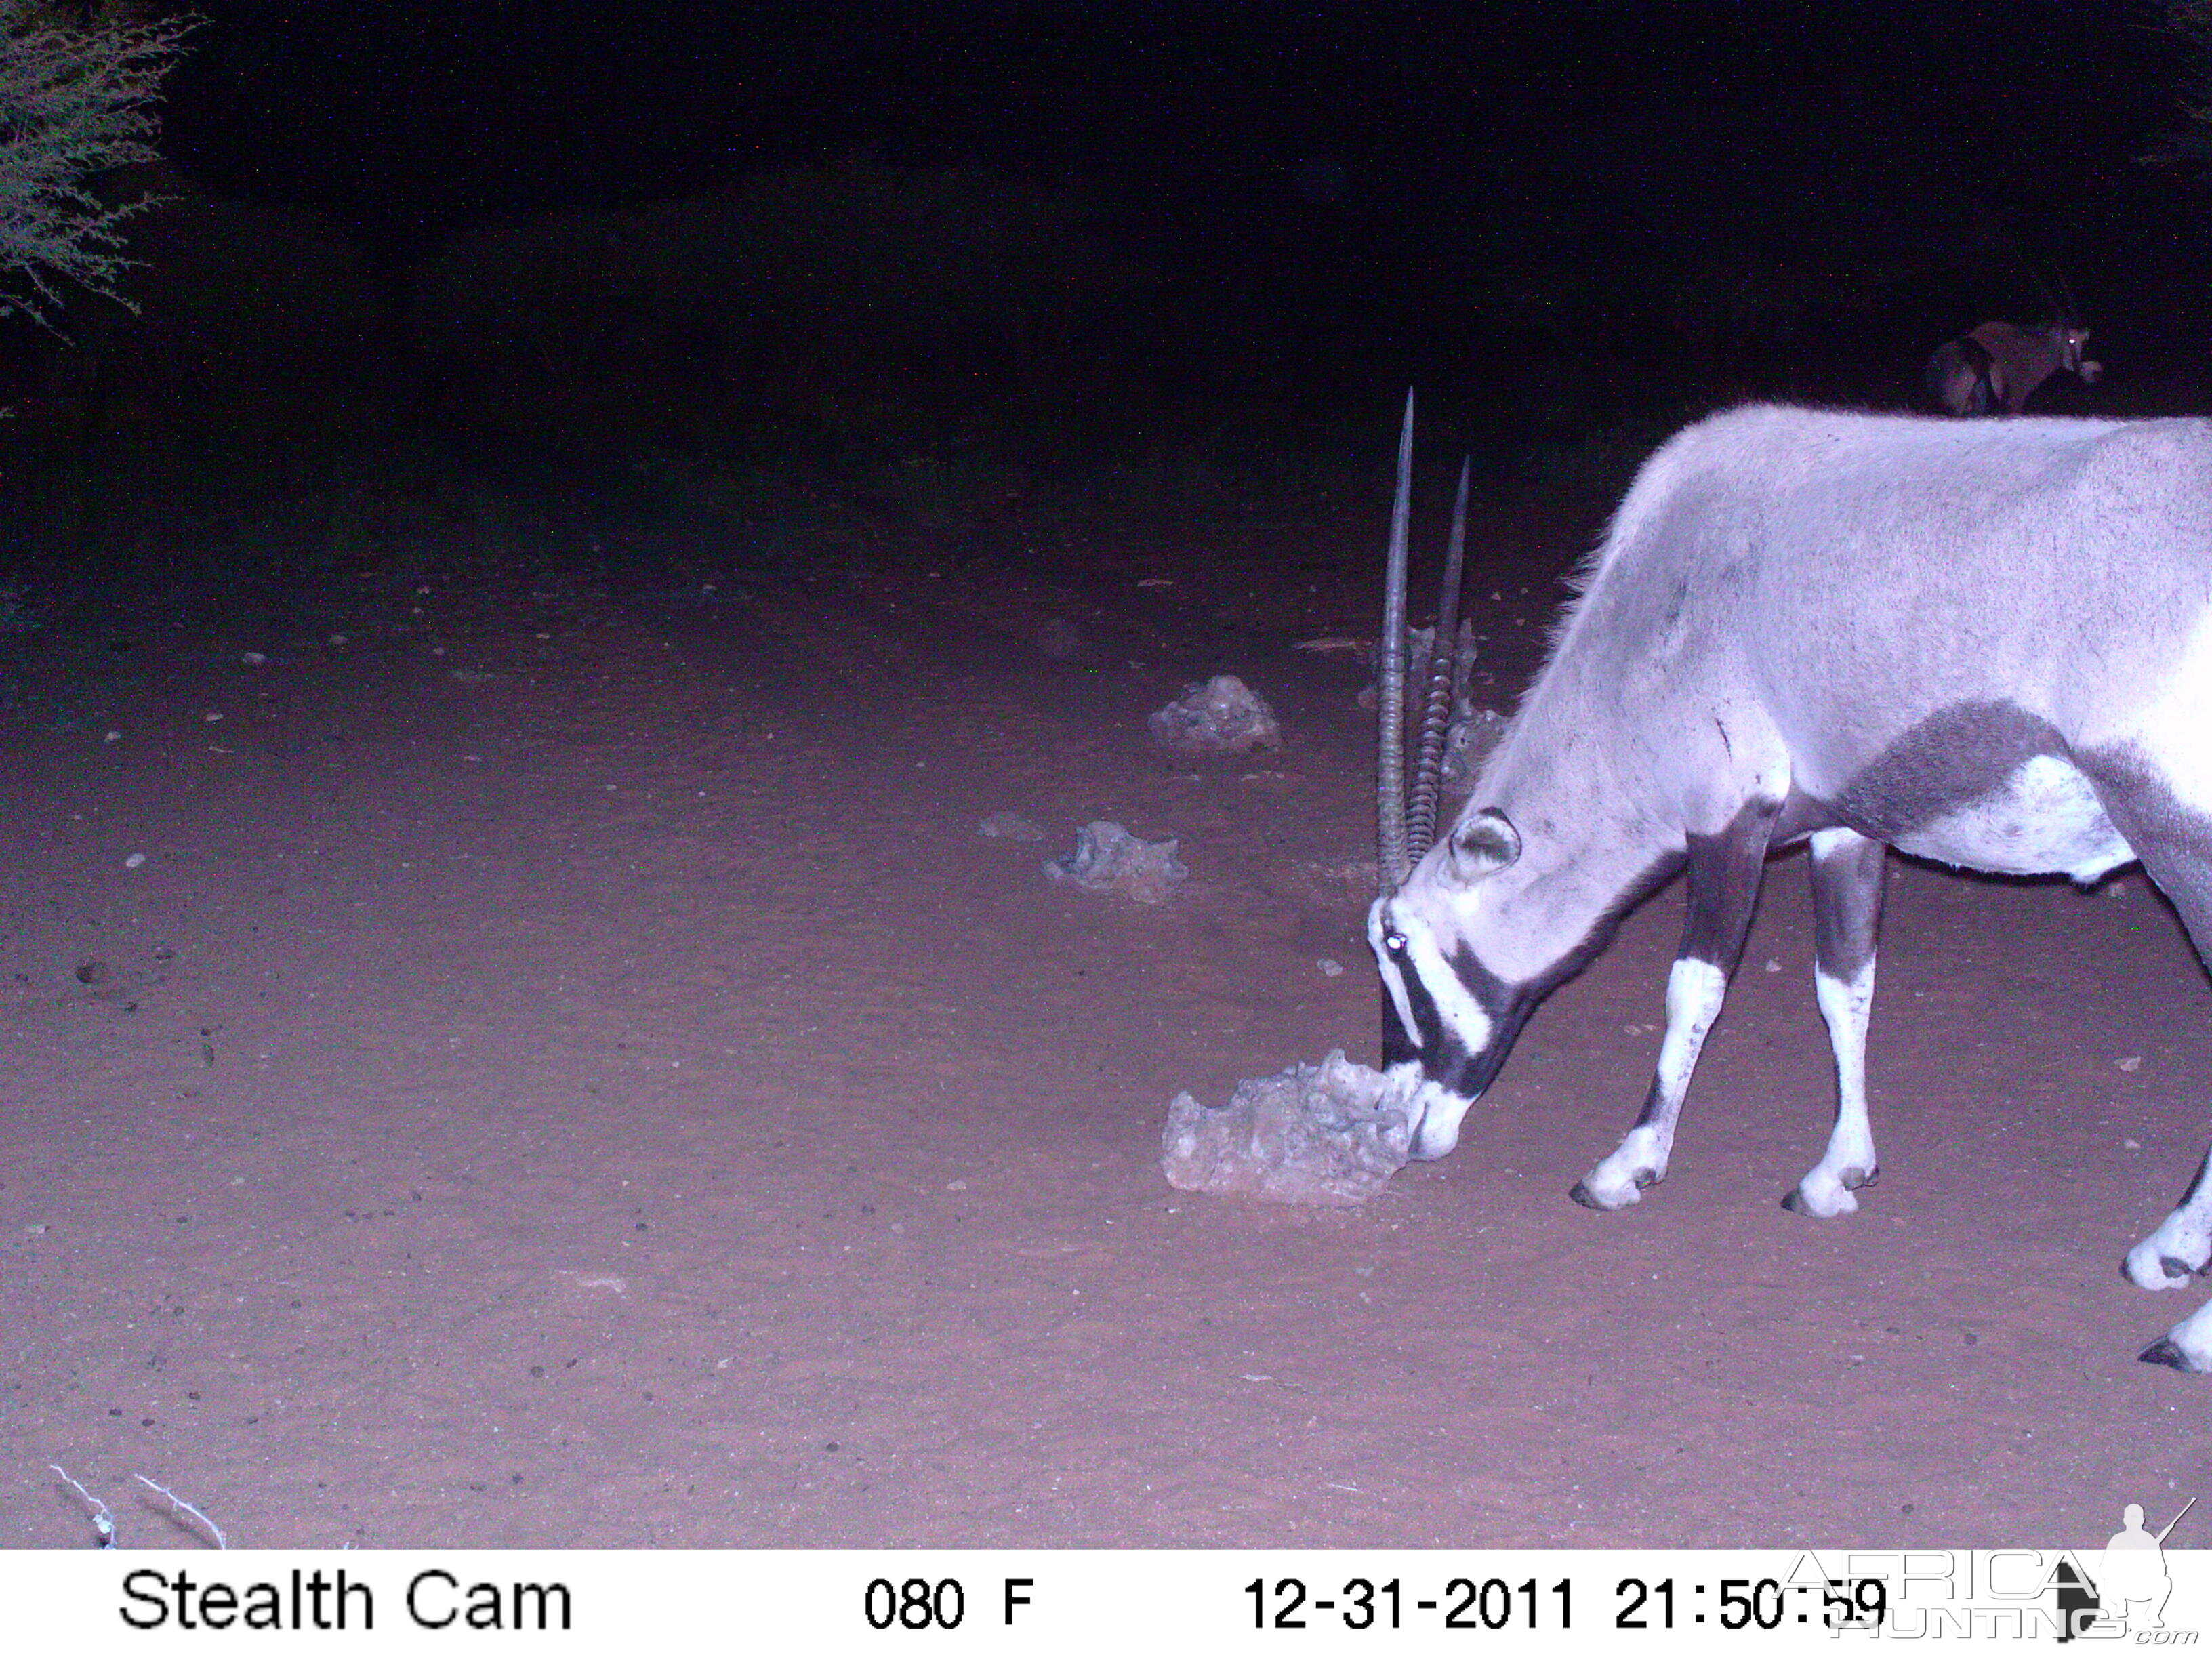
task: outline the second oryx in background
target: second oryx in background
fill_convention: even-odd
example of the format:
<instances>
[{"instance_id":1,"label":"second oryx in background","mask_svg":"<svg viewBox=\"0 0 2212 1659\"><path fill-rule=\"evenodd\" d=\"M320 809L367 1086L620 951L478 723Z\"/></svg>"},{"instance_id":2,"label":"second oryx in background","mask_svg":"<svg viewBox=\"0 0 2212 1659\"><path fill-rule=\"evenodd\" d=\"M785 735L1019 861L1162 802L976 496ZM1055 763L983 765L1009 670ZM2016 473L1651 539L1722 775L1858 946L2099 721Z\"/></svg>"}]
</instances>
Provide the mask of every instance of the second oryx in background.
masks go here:
<instances>
[{"instance_id":1,"label":"second oryx in background","mask_svg":"<svg viewBox=\"0 0 2212 1659\"><path fill-rule=\"evenodd\" d=\"M1929 395L1953 416L2019 414L2029 396L2053 374L2063 369L2076 374L2085 383L2094 384L2102 365L2081 356L2089 331L2063 322L2033 331L2002 322L1990 322L1938 347L1927 365L1926 378Z\"/></svg>"},{"instance_id":2,"label":"second oryx in background","mask_svg":"<svg viewBox=\"0 0 2212 1659\"><path fill-rule=\"evenodd\" d=\"M1539 1001L1605 946L1625 913L1683 869L1690 900L1655 1078L1633 1128L1573 1189L1590 1208L1622 1209L1664 1177L1690 1077L1744 946L1768 855L1808 841L1815 915L1815 992L1833 1047L1838 1103L1826 1151L1784 1202L1813 1217L1849 1213L1878 1173L1863 1068L1887 847L1975 871L2063 874L2085 885L2137 859L2177 909L2200 954L2212 954L2212 422L1954 421L1751 406L1711 418L1680 433L1646 462L1620 507L1546 664L1457 818L1432 847L1404 819L1401 732L1404 589L1409 408L1401 459L1383 645L1381 890L1368 925L1385 993L1383 1062L1413 1097L1415 1156L1443 1157ZM2180 1287L2212 1262L2212 1156L2176 1210L2125 1255L2125 1275L2142 1288ZM2212 1370L2212 1306L2185 1317L2141 1356L2186 1371Z\"/></svg>"}]
</instances>

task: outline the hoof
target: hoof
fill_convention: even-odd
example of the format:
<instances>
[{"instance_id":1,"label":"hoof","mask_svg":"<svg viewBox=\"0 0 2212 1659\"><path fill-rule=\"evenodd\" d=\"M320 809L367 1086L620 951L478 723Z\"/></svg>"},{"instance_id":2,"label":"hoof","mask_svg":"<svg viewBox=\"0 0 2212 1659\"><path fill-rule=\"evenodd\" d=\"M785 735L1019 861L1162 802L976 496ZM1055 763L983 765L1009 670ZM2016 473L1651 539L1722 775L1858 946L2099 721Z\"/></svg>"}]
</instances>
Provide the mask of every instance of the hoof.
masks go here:
<instances>
[{"instance_id":1,"label":"hoof","mask_svg":"<svg viewBox=\"0 0 2212 1659\"><path fill-rule=\"evenodd\" d=\"M2198 1270L2191 1262L2166 1250L2157 1249L2153 1241L2146 1241L2130 1250L2122 1262L2122 1274L2130 1283L2140 1288L2154 1291L2179 1288L2187 1285Z\"/></svg>"},{"instance_id":2,"label":"hoof","mask_svg":"<svg viewBox=\"0 0 2212 1659\"><path fill-rule=\"evenodd\" d=\"M2168 1337L2162 1337L2144 1349L2138 1357L2140 1363L2165 1365L2185 1374L2200 1374L2204 1368L2191 1359L2185 1352Z\"/></svg>"},{"instance_id":3,"label":"hoof","mask_svg":"<svg viewBox=\"0 0 2212 1659\"><path fill-rule=\"evenodd\" d=\"M1856 1213L1859 1207L1850 1182L1839 1179L1832 1191L1816 1189L1816 1194L1808 1194L1806 1182L1791 1189L1780 1201L1783 1208L1793 1213L1818 1219L1840 1218Z\"/></svg>"},{"instance_id":4,"label":"hoof","mask_svg":"<svg viewBox=\"0 0 2212 1659\"><path fill-rule=\"evenodd\" d=\"M1577 1182L1569 1193L1572 1200L1583 1207L1603 1212L1614 1212L1639 1202L1642 1193L1656 1184L1663 1177L1648 1168L1632 1172L1630 1187L1618 1197L1609 1200L1590 1184L1590 1176Z\"/></svg>"}]
</instances>

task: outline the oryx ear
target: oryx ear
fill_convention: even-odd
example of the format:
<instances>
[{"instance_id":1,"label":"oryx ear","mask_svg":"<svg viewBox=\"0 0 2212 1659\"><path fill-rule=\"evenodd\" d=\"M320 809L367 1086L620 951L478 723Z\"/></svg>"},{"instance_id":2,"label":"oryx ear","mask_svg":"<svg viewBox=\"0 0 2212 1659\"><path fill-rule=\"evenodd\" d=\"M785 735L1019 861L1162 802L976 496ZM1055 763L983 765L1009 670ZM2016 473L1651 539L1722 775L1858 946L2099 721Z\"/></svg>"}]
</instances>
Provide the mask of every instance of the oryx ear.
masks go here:
<instances>
[{"instance_id":1,"label":"oryx ear","mask_svg":"<svg viewBox=\"0 0 2212 1659\"><path fill-rule=\"evenodd\" d=\"M1505 816L1496 809L1485 809L1462 822L1450 836L1444 872L1455 884L1468 885L1510 866L1521 856L1522 844L1518 832Z\"/></svg>"}]
</instances>

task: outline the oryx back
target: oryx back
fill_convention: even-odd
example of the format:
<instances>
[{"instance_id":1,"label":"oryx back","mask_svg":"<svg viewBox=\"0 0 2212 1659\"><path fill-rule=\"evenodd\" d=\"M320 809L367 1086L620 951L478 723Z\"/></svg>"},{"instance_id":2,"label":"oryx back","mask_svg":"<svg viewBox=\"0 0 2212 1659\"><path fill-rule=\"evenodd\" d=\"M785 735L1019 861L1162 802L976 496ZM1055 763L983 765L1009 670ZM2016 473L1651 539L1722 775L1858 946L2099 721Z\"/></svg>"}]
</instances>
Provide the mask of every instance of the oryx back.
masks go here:
<instances>
[{"instance_id":1,"label":"oryx back","mask_svg":"<svg viewBox=\"0 0 2212 1659\"><path fill-rule=\"evenodd\" d=\"M2212 781L2185 703L2204 675L2206 617L2212 603L2212 423L2024 420L1990 425L1753 407L1692 428L1652 460L1627 500L1553 672L1585 690L1559 711L1568 719L1593 718L1607 677L1644 686L1637 707L1609 711L1683 776L1650 781L1700 830L1756 781L1830 812L1837 823L1904 849L1979 869L2093 878L2131 856L2102 809L2093 776L2142 773L2199 809L2212 802ZM1718 788L1711 749L1725 728Z\"/></svg>"}]
</instances>

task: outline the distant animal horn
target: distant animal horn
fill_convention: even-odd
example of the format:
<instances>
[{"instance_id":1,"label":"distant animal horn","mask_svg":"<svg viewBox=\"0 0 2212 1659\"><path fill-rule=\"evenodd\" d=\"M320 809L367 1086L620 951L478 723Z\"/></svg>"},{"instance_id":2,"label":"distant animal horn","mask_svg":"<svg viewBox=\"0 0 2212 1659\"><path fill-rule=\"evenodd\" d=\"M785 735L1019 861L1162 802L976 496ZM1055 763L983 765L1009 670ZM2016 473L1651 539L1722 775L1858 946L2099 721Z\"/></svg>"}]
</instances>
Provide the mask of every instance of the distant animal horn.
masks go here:
<instances>
[{"instance_id":1,"label":"distant animal horn","mask_svg":"<svg viewBox=\"0 0 2212 1659\"><path fill-rule=\"evenodd\" d=\"M1378 649L1378 889L1382 897L1396 892L1411 870L1407 854L1404 739L1404 698L1407 668L1407 567L1414 394L1409 388L1401 429L1391 533L1387 562L1383 623Z\"/></svg>"},{"instance_id":2,"label":"distant animal horn","mask_svg":"<svg viewBox=\"0 0 2212 1659\"><path fill-rule=\"evenodd\" d=\"M1442 792L1443 757L1457 684L1458 627L1471 457L1462 461L1439 599L1419 744L1407 812L1407 857L1418 863L1433 843Z\"/></svg>"}]
</instances>

